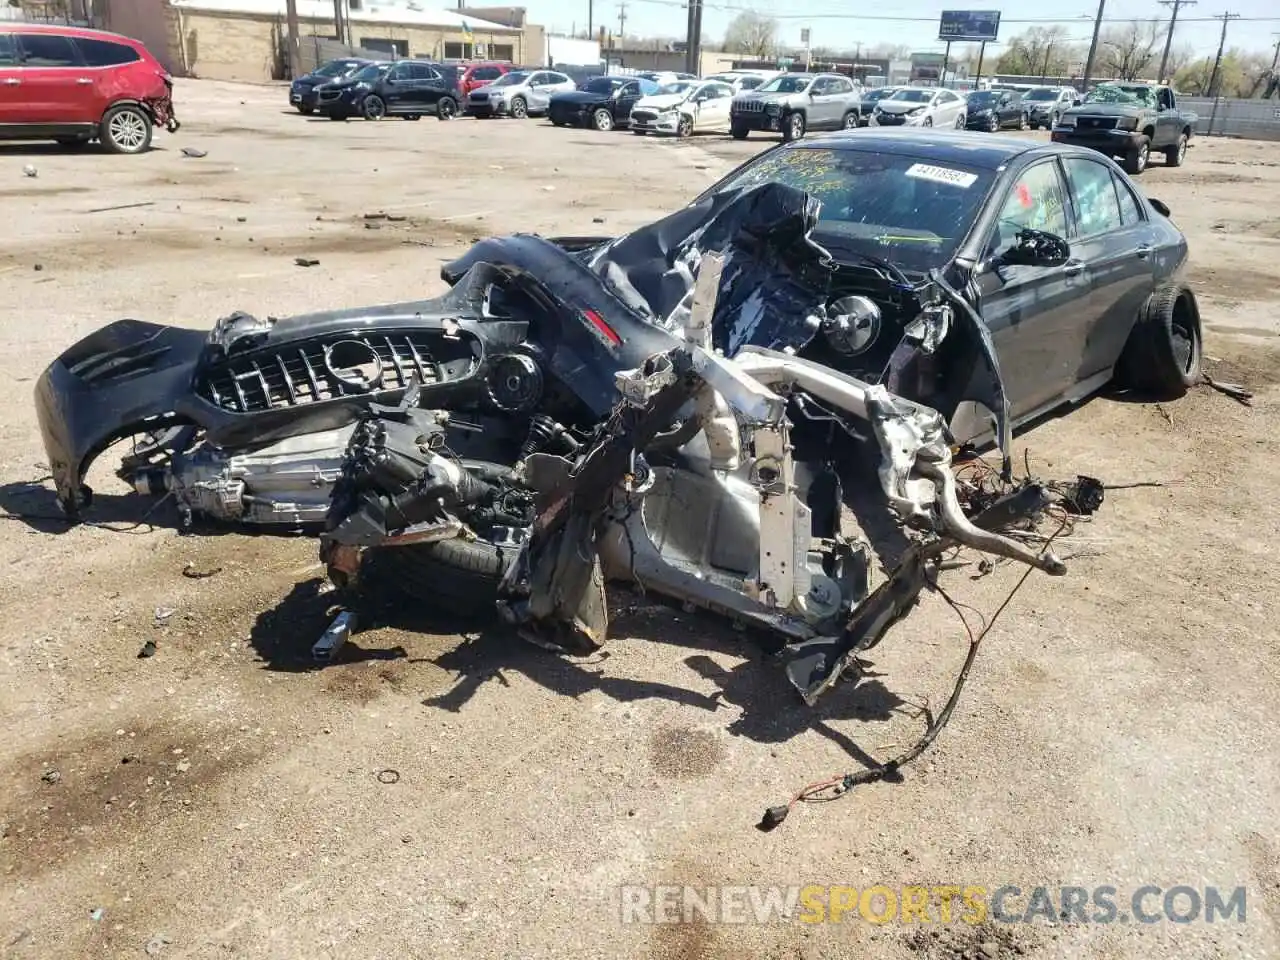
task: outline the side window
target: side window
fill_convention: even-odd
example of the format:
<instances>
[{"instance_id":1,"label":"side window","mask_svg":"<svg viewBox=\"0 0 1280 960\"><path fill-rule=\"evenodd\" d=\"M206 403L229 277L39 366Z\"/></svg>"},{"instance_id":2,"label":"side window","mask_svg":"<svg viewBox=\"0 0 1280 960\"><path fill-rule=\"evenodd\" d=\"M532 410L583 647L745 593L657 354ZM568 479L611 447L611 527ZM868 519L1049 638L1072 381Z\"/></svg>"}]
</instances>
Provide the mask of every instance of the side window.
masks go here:
<instances>
[{"instance_id":1,"label":"side window","mask_svg":"<svg viewBox=\"0 0 1280 960\"><path fill-rule=\"evenodd\" d=\"M91 67L102 67L125 64L139 61L141 57L134 48L114 42L83 38L76 38L75 43L79 49L85 65Z\"/></svg>"},{"instance_id":2,"label":"side window","mask_svg":"<svg viewBox=\"0 0 1280 960\"><path fill-rule=\"evenodd\" d=\"M1068 180L1077 211L1080 237L1089 237L1121 228L1123 223L1115 184L1110 170L1101 163L1092 160L1077 158L1070 158L1065 161Z\"/></svg>"},{"instance_id":3,"label":"side window","mask_svg":"<svg viewBox=\"0 0 1280 960\"><path fill-rule=\"evenodd\" d=\"M999 254L1013 246L1020 231L1024 229L1042 230L1063 237L1067 236L1067 222L1065 210L1065 194L1055 160L1036 163L1024 170L1011 189L1000 211L998 223L988 250L988 254Z\"/></svg>"},{"instance_id":4,"label":"side window","mask_svg":"<svg viewBox=\"0 0 1280 960\"><path fill-rule=\"evenodd\" d=\"M70 39L53 34L19 34L18 38L22 49L24 65L31 67L68 67L78 65L77 53Z\"/></svg>"},{"instance_id":5,"label":"side window","mask_svg":"<svg viewBox=\"0 0 1280 960\"><path fill-rule=\"evenodd\" d=\"M538 72L531 75L527 81L530 86L541 86L553 82L552 75L544 72Z\"/></svg>"},{"instance_id":6,"label":"side window","mask_svg":"<svg viewBox=\"0 0 1280 960\"><path fill-rule=\"evenodd\" d=\"M482 67L474 69L471 79L483 81L490 81L498 79L502 75L502 71L496 67Z\"/></svg>"},{"instance_id":7,"label":"side window","mask_svg":"<svg viewBox=\"0 0 1280 960\"><path fill-rule=\"evenodd\" d=\"M640 84L635 82L630 82L623 85L619 94L620 97L630 97L639 96L641 92Z\"/></svg>"},{"instance_id":8,"label":"side window","mask_svg":"<svg viewBox=\"0 0 1280 960\"><path fill-rule=\"evenodd\" d=\"M1116 189L1119 199L1121 218L1124 225L1128 226L1142 222L1143 218L1139 204L1131 189L1113 174Z\"/></svg>"},{"instance_id":9,"label":"side window","mask_svg":"<svg viewBox=\"0 0 1280 960\"><path fill-rule=\"evenodd\" d=\"M12 66L16 64L18 59L12 35L10 34L0 33L0 66Z\"/></svg>"},{"instance_id":10,"label":"side window","mask_svg":"<svg viewBox=\"0 0 1280 960\"><path fill-rule=\"evenodd\" d=\"M825 78L819 78L814 81L812 85L812 94L819 96L826 95L832 92L830 86L830 81Z\"/></svg>"},{"instance_id":11,"label":"side window","mask_svg":"<svg viewBox=\"0 0 1280 960\"><path fill-rule=\"evenodd\" d=\"M391 68L385 75L388 80L400 82L406 81L412 79L412 65L400 63Z\"/></svg>"},{"instance_id":12,"label":"side window","mask_svg":"<svg viewBox=\"0 0 1280 960\"><path fill-rule=\"evenodd\" d=\"M570 78L565 75L557 73L543 74L546 79L547 77L547 82L559 84L570 82Z\"/></svg>"},{"instance_id":13,"label":"side window","mask_svg":"<svg viewBox=\"0 0 1280 960\"><path fill-rule=\"evenodd\" d=\"M1161 88L1158 94L1158 107L1161 109L1173 109L1173 104L1171 92L1168 88Z\"/></svg>"},{"instance_id":14,"label":"side window","mask_svg":"<svg viewBox=\"0 0 1280 960\"><path fill-rule=\"evenodd\" d=\"M853 84L847 79L841 79L833 81L834 86L833 93L842 94L851 94L854 90Z\"/></svg>"}]
</instances>

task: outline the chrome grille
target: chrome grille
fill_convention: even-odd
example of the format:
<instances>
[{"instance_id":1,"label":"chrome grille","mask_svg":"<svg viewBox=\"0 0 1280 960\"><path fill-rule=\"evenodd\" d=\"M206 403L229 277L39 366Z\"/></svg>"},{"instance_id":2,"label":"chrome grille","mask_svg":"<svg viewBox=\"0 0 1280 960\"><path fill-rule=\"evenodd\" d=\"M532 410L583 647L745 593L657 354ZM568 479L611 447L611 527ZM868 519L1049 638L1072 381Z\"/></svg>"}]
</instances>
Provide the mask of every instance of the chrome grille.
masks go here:
<instances>
[{"instance_id":1,"label":"chrome grille","mask_svg":"<svg viewBox=\"0 0 1280 960\"><path fill-rule=\"evenodd\" d=\"M892 113L882 112L876 115L877 124L882 126L897 125L903 125L907 119L905 115Z\"/></svg>"},{"instance_id":2,"label":"chrome grille","mask_svg":"<svg viewBox=\"0 0 1280 960\"><path fill-rule=\"evenodd\" d=\"M748 113L757 113L764 112L766 105L763 100L755 99L735 99L731 105L731 112Z\"/></svg>"},{"instance_id":3,"label":"chrome grille","mask_svg":"<svg viewBox=\"0 0 1280 960\"><path fill-rule=\"evenodd\" d=\"M325 349L336 343L354 341L365 345L375 353L381 363L381 382L370 392L377 393L407 388L412 383L435 383L444 378L430 351L432 336L419 332L368 335L337 335L325 340L313 340L271 351L258 351L218 362L202 374L197 384L197 394L222 409L240 413L252 413L322 402L361 393L340 381L328 368Z\"/></svg>"},{"instance_id":4,"label":"chrome grille","mask_svg":"<svg viewBox=\"0 0 1280 960\"><path fill-rule=\"evenodd\" d=\"M1082 129L1097 130L1111 130L1116 128L1117 118L1111 117L1095 117L1086 116L1077 118L1076 123L1077 127Z\"/></svg>"},{"instance_id":5,"label":"chrome grille","mask_svg":"<svg viewBox=\"0 0 1280 960\"><path fill-rule=\"evenodd\" d=\"M656 121L657 117L657 112L650 110L633 110L631 117L634 121L645 123Z\"/></svg>"},{"instance_id":6,"label":"chrome grille","mask_svg":"<svg viewBox=\"0 0 1280 960\"><path fill-rule=\"evenodd\" d=\"M321 90L318 95L318 99L322 101L330 101L337 100L341 95L341 91L335 90Z\"/></svg>"}]
</instances>

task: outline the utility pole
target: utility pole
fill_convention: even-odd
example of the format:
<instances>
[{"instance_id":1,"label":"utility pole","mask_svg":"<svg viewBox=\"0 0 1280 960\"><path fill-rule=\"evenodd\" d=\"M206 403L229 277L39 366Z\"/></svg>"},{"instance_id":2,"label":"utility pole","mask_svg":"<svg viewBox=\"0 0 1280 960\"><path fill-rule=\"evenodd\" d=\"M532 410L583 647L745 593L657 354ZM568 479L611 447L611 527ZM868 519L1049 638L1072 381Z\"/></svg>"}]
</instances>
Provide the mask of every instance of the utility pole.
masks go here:
<instances>
[{"instance_id":1,"label":"utility pole","mask_svg":"<svg viewBox=\"0 0 1280 960\"><path fill-rule=\"evenodd\" d=\"M1090 46L1085 66L1082 86L1087 93L1095 62L1100 33L1104 15L1105 0L1099 0L1099 4Z\"/></svg>"},{"instance_id":2,"label":"utility pole","mask_svg":"<svg viewBox=\"0 0 1280 960\"><path fill-rule=\"evenodd\" d=\"M687 0L686 66L686 72L697 75L701 75L701 43L702 21L702 0Z\"/></svg>"},{"instance_id":3,"label":"utility pole","mask_svg":"<svg viewBox=\"0 0 1280 960\"><path fill-rule=\"evenodd\" d=\"M297 5L296 0L286 0L287 38L287 52L290 80L295 79L301 75L299 40L299 29Z\"/></svg>"},{"instance_id":4,"label":"utility pole","mask_svg":"<svg viewBox=\"0 0 1280 960\"><path fill-rule=\"evenodd\" d=\"M1219 99L1218 80L1229 21L1239 17L1239 14L1225 12L1214 17L1222 20L1223 24L1219 45L1210 78L1208 94L1214 98L1213 106L1206 135L1212 135Z\"/></svg>"},{"instance_id":5,"label":"utility pole","mask_svg":"<svg viewBox=\"0 0 1280 960\"><path fill-rule=\"evenodd\" d=\"M1041 84L1044 84L1046 79L1050 58L1054 44L1050 40L1046 45L1045 54L1040 78Z\"/></svg>"},{"instance_id":6,"label":"utility pole","mask_svg":"<svg viewBox=\"0 0 1280 960\"><path fill-rule=\"evenodd\" d=\"M625 49L625 23L627 19L627 3L618 3L619 39L619 47Z\"/></svg>"},{"instance_id":7,"label":"utility pole","mask_svg":"<svg viewBox=\"0 0 1280 960\"><path fill-rule=\"evenodd\" d=\"M1274 75L1278 67L1280 67L1280 39L1277 39L1275 46L1275 52L1271 66L1271 70ZM1273 34L1279 38L1280 38L1280 33Z\"/></svg>"},{"instance_id":8,"label":"utility pole","mask_svg":"<svg viewBox=\"0 0 1280 960\"><path fill-rule=\"evenodd\" d=\"M587 37L590 40L594 34L593 13L593 8L594 0L588 0Z\"/></svg>"},{"instance_id":9,"label":"utility pole","mask_svg":"<svg viewBox=\"0 0 1280 960\"><path fill-rule=\"evenodd\" d=\"M1179 10L1183 6L1192 6L1197 4L1197 0L1158 0L1161 4L1171 8L1171 18L1157 80L1162 83L1169 83L1171 79L1166 76L1166 71Z\"/></svg>"}]
</instances>

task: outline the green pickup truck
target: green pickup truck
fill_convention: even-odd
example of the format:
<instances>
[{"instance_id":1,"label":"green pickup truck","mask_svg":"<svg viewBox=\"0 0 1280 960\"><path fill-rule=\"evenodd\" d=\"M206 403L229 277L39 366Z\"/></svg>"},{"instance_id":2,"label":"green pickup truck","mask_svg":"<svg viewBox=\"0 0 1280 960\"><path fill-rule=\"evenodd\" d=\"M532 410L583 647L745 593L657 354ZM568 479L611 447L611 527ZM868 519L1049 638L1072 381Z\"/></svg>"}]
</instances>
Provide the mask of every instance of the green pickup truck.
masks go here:
<instances>
[{"instance_id":1,"label":"green pickup truck","mask_svg":"<svg viewBox=\"0 0 1280 960\"><path fill-rule=\"evenodd\" d=\"M1165 85L1117 82L1098 84L1062 115L1051 134L1052 141L1092 148L1121 159L1127 172L1137 174L1145 170L1151 152L1163 153L1167 166L1180 166L1184 161L1188 144L1198 115L1178 109L1174 92Z\"/></svg>"}]
</instances>

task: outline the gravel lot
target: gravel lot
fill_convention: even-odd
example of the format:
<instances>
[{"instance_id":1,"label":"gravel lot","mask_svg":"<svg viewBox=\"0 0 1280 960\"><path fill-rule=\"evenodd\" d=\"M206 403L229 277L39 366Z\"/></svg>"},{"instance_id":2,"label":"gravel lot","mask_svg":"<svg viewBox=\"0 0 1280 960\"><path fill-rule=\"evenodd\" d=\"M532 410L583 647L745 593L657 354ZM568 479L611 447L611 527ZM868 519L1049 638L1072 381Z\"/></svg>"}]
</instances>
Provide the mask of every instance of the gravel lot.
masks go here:
<instances>
[{"instance_id":1,"label":"gravel lot","mask_svg":"<svg viewBox=\"0 0 1280 960\"><path fill-rule=\"evenodd\" d=\"M932 597L880 647L881 682L805 709L749 644L712 622L638 603L603 656L578 662L526 647L501 634L461 637L406 610L358 637L346 661L318 672L304 668L307 649L327 621L313 542L292 538L177 535L163 509L152 516L99 465L95 524L68 530L57 520L30 398L35 378L56 354L92 329L124 315L203 328L234 309L275 316L438 293L438 266L482 234L524 230L572 234L626 231L673 209L765 143L701 137L687 143L555 129L539 121L330 123L288 113L283 89L180 81L176 97L184 128L141 158L69 153L39 145L0 145L0 317L0 720L0 955L7 957L510 957L1272 957L1280 955L1278 594L1268 572L1280 520L1274 489L1280 372L1280 158L1264 143L1200 140L1181 170L1150 169L1140 180L1190 236L1213 374L1258 392L1251 409L1205 388L1163 407L1101 398L1021 436L1037 472L1158 485L1116 491L1064 552L1078 554L1066 579L1032 576L988 638L964 701L934 749L898 783L860 788L831 805L803 805L772 835L752 829L762 811L798 788L909 743L922 727L915 703L941 704L965 650L956 620ZM622 925L619 884L1049 885L1248 888L1247 922L1171 924L872 924ZM950 574L953 596L990 614L1021 573L1003 565L990 577ZM181 575L188 562L220 573L198 581ZM366 212L404 215L367 230ZM135 658L146 639L159 643L154 659Z\"/></svg>"}]
</instances>

